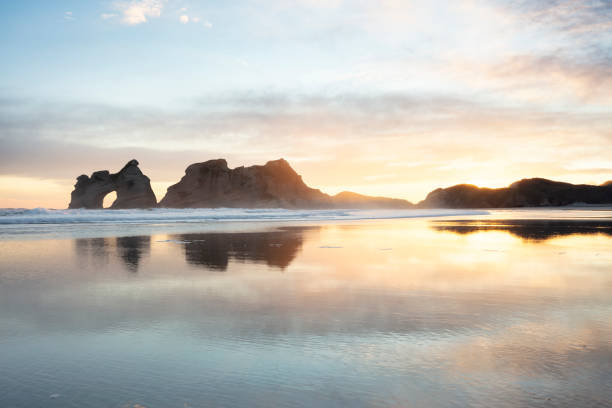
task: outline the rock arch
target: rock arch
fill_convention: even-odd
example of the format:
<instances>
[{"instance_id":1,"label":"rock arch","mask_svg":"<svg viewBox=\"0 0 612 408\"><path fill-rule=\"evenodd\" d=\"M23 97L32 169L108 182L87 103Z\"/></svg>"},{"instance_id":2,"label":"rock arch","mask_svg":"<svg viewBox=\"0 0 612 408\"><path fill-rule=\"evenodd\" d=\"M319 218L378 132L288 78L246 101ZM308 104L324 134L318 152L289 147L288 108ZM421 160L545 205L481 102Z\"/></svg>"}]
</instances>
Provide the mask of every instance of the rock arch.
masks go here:
<instances>
[{"instance_id":1,"label":"rock arch","mask_svg":"<svg viewBox=\"0 0 612 408\"><path fill-rule=\"evenodd\" d=\"M116 192L117 198L110 208L115 209L140 208L147 208L156 207L157 203L155 195L152 190L150 184L150 179L140 171L138 160L130 160L119 172L112 174L108 170L96 171L90 177L83 175L79 176L71 194L70 209L80 208L93 209L102 209L104 197L112 191Z\"/></svg>"}]
</instances>

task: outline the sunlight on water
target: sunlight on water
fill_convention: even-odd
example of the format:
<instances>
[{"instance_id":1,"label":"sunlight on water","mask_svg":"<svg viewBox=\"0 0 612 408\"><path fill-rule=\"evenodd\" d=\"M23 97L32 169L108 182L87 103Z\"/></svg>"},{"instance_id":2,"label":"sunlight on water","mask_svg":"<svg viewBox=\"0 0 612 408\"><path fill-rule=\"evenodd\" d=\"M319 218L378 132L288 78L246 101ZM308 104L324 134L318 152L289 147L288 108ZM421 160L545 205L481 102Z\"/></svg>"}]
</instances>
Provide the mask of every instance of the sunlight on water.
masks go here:
<instances>
[{"instance_id":1,"label":"sunlight on water","mask_svg":"<svg viewBox=\"0 0 612 408\"><path fill-rule=\"evenodd\" d=\"M273 227L259 232L189 232L138 236L40 240L7 240L0 242L0 366L2 405L13 407L190 406L415 406L419 407L474 406L606 406L612 399L609 381L612 371L612 275L612 220L582 221L421 220L416 219Z\"/></svg>"}]
</instances>

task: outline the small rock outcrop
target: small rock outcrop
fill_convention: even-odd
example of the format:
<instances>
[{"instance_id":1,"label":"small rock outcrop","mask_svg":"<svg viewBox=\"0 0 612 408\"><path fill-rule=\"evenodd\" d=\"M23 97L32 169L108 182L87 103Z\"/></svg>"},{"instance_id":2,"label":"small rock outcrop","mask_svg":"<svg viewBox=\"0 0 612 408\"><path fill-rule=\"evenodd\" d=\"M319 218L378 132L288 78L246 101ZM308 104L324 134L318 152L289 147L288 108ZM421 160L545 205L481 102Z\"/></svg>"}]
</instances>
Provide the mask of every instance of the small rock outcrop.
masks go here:
<instances>
[{"instance_id":1,"label":"small rock outcrop","mask_svg":"<svg viewBox=\"0 0 612 408\"><path fill-rule=\"evenodd\" d=\"M89 209L99 209L103 208L103 201L105 196L111 192L115 191L118 196L110 208L115 209L144 208L156 207L157 203L155 195L152 190L150 184L150 179L140 171L138 160L130 160L119 172L112 174L106 170L93 172L90 177L83 175L79 176L71 194L70 209L82 208Z\"/></svg>"},{"instance_id":2,"label":"small rock outcrop","mask_svg":"<svg viewBox=\"0 0 612 408\"><path fill-rule=\"evenodd\" d=\"M577 203L592 204L612 204L612 185L607 184L602 186L588 185L576 185L568 183L553 181L541 178L519 180L508 187L495 189L478 187L473 185L463 184L441 189L437 189L428 194L425 200L419 203L418 207L433 208L500 208L523 207L559 206L569 205Z\"/></svg>"},{"instance_id":3,"label":"small rock outcrop","mask_svg":"<svg viewBox=\"0 0 612 408\"><path fill-rule=\"evenodd\" d=\"M308 187L286 160L282 159L267 162L265 165L257 165L230 169L225 159L216 159L188 166L182 179L176 184L169 187L166 194L159 204L161 207L184 208L201 208L223 207L246 208L328 208L333 206L331 197L319 190Z\"/></svg>"}]
</instances>

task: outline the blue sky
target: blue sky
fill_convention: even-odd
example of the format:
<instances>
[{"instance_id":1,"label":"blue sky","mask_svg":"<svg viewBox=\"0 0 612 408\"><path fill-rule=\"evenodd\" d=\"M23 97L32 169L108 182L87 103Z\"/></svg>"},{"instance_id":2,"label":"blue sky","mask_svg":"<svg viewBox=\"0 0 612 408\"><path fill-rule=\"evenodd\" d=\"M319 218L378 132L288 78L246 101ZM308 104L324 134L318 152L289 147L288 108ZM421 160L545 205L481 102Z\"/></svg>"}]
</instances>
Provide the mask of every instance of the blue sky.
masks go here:
<instances>
[{"instance_id":1,"label":"blue sky","mask_svg":"<svg viewBox=\"0 0 612 408\"><path fill-rule=\"evenodd\" d=\"M158 195L179 179L188 163L226 156L232 166L260 163L280 157L288 159L308 183L331 193L346 189L418 200L435 187L465 182L497 187L524 177L539 176L578 182L601 183L612 177L612 2L548 0L516 1L477 0L437 1L350 1L346 0L248 1L131 0L123 1L26 1L0 3L0 145L0 206L64 206L76 176L101 169L116 170L134 156L153 181Z\"/></svg>"}]
</instances>

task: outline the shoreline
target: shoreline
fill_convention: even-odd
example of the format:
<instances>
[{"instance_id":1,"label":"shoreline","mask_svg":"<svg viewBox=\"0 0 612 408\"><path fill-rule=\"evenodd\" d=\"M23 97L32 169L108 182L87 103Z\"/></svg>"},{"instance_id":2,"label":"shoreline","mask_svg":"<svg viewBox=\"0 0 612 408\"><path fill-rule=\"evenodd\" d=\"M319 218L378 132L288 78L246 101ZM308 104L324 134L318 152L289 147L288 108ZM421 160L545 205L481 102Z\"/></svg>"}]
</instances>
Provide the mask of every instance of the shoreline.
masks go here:
<instances>
[{"instance_id":1,"label":"shoreline","mask_svg":"<svg viewBox=\"0 0 612 408\"><path fill-rule=\"evenodd\" d=\"M353 225L360 224L441 221L494 221L511 220L528 222L538 220L544 221L553 220L584 222L612 220L612 207L582 208L559 208L501 209L483 211L463 210L447 210L441 211L405 210L400 212L391 210L332 211L258 210L243 209L205 210L190 210L186 213L180 210L170 212L177 217L150 217L151 210L58 210L60 220L30 218L23 223L16 217L4 223L0 216L0 241L119 237L138 236L158 234L174 234L203 232L212 233L261 232L291 227L303 227L329 225ZM65 213L71 214L75 213L83 215L81 220L77 218L62 218ZM92 212L105 215L103 219L86 218ZM56 215L48 210L44 213L51 218Z\"/></svg>"}]
</instances>

